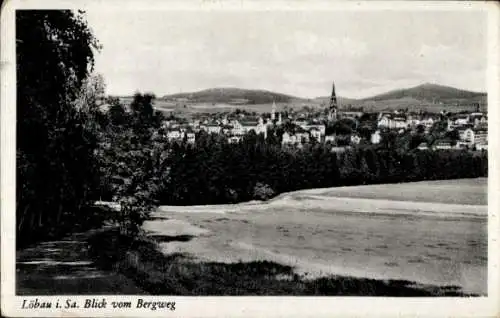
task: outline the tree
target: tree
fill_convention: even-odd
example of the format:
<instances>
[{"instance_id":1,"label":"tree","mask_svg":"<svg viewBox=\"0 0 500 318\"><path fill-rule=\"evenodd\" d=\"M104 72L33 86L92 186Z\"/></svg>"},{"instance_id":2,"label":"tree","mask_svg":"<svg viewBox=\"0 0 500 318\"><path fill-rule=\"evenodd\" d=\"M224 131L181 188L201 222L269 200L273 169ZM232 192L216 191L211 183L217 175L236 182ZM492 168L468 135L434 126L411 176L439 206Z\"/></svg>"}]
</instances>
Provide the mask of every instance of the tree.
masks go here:
<instances>
[{"instance_id":1,"label":"tree","mask_svg":"<svg viewBox=\"0 0 500 318\"><path fill-rule=\"evenodd\" d=\"M451 141L455 141L455 142L459 140L460 139L460 135L458 131L456 130L450 130L452 131L448 131L445 133L445 137L450 139Z\"/></svg>"},{"instance_id":2,"label":"tree","mask_svg":"<svg viewBox=\"0 0 500 318\"><path fill-rule=\"evenodd\" d=\"M89 107L77 107L75 101L81 96L81 88L93 68L94 54L101 47L83 18L83 12L74 13L68 10L42 10L38 11L18 10L16 14L17 101L17 233L18 243L28 238L35 239L40 236L52 234L68 225L84 219L83 208L92 198L94 188L98 178L94 153L97 146L97 134L92 116L87 111Z\"/></svg>"},{"instance_id":3,"label":"tree","mask_svg":"<svg viewBox=\"0 0 500 318\"><path fill-rule=\"evenodd\" d=\"M110 100L109 103L110 105L108 113L109 118L112 124L116 126L120 126L124 125L127 121L127 114L123 106L117 99L115 100Z\"/></svg>"}]
</instances>

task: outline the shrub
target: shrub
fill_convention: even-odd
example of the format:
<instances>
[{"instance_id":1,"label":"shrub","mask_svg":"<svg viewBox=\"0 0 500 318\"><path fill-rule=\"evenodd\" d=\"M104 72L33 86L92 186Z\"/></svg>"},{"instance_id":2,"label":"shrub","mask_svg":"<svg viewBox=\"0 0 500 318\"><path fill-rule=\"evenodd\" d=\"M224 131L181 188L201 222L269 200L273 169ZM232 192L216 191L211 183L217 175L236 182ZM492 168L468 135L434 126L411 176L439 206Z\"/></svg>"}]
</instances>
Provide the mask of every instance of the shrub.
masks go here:
<instances>
[{"instance_id":1,"label":"shrub","mask_svg":"<svg viewBox=\"0 0 500 318\"><path fill-rule=\"evenodd\" d=\"M265 201L271 198L275 195L275 193L272 188L269 185L259 182L254 186L253 191L253 198L257 200L260 200Z\"/></svg>"}]
</instances>

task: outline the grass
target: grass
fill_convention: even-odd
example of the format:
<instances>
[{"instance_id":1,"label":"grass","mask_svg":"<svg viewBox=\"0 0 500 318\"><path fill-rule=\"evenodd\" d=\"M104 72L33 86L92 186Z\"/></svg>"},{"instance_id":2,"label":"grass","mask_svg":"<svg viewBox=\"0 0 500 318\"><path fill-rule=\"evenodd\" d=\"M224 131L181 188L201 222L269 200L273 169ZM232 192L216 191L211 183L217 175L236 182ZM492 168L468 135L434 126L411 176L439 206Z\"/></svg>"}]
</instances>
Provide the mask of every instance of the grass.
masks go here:
<instances>
[{"instance_id":1,"label":"grass","mask_svg":"<svg viewBox=\"0 0 500 318\"><path fill-rule=\"evenodd\" d=\"M150 294L159 295L217 295L236 296L240 295L293 296L317 295L330 296L472 296L463 294L458 286L437 287L433 286L418 286L414 283L406 280L379 280L341 276L329 276L311 280L296 274L292 267L268 261L260 261L228 263L196 261L184 254L165 255L158 249L156 241L140 236L134 238L121 235L115 229L94 235L89 241L91 254L98 266L118 271L133 279L139 287Z\"/></svg>"}]
</instances>

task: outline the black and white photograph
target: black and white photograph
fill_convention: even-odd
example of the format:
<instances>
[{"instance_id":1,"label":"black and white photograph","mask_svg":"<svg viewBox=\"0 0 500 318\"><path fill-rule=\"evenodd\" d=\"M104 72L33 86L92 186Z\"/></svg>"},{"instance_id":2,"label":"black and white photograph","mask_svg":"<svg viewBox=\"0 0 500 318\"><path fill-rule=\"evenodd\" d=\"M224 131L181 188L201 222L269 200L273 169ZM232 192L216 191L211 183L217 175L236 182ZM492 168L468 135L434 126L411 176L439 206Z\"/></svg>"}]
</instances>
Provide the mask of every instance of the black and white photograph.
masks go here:
<instances>
[{"instance_id":1,"label":"black and white photograph","mask_svg":"<svg viewBox=\"0 0 500 318\"><path fill-rule=\"evenodd\" d=\"M286 296L291 305L295 299L392 299L489 301L498 296L496 265L498 217L492 214L499 190L492 154L498 154L491 129L498 125L498 84L491 56L495 26L498 33L498 6L482 2L463 4L442 2L381 4L382 10L362 3L324 8L287 5L266 8L201 1L177 6L105 5L101 2L69 8L12 8L13 24L1 29L16 37L11 40L2 39L2 81L11 75L2 90L2 284L10 282L8 295L17 301L12 316L53 315L89 310L86 315L96 315L102 309L113 315L126 316L128 308L164 317L186 309L188 302L168 297L197 296ZM217 311L198 309L196 315L217 316ZM315 309L313 300L307 304L312 316ZM2 288L2 301L10 299Z\"/></svg>"}]
</instances>

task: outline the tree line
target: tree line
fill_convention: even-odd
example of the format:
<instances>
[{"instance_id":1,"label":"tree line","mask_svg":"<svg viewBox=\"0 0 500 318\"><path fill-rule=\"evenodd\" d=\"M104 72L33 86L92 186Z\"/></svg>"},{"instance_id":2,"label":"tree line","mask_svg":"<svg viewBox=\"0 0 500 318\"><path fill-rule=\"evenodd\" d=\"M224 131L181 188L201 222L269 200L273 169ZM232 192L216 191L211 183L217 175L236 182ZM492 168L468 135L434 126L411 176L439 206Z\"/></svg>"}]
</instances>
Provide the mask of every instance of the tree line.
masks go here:
<instances>
[{"instance_id":1,"label":"tree line","mask_svg":"<svg viewBox=\"0 0 500 318\"><path fill-rule=\"evenodd\" d=\"M330 145L318 143L299 149L283 147L278 143L269 143L260 136L250 133L239 144L230 144L223 138L202 132L198 134L195 144L181 143L174 143L169 146L170 154L166 162L170 172L168 179L163 180L157 198L160 204L177 205L234 203L252 200L267 199L283 192L312 188L432 180L481 177L487 176L487 152L478 153L452 150L434 151L406 150L405 140L397 140L393 143L383 143L377 146L363 145L338 153Z\"/></svg>"}]
</instances>

